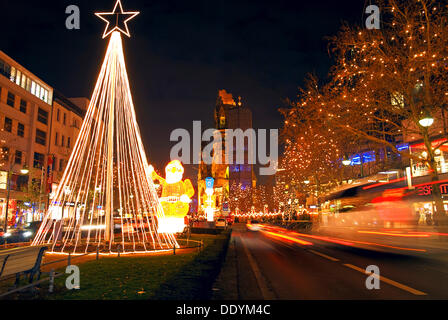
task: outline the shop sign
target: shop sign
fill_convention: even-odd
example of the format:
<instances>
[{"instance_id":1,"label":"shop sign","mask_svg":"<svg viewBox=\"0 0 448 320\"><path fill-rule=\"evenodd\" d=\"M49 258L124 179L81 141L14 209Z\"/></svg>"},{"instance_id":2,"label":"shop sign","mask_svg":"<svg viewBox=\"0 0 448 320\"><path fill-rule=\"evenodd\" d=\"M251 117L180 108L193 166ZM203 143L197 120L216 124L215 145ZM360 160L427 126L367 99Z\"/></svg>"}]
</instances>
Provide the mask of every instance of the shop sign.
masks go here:
<instances>
[{"instance_id":1,"label":"shop sign","mask_svg":"<svg viewBox=\"0 0 448 320\"><path fill-rule=\"evenodd\" d=\"M417 187L417 194L422 196L431 195L433 190L433 185L425 185L423 186ZM441 194L444 195L448 194L448 184L446 183L444 184L439 185L440 191Z\"/></svg>"}]
</instances>

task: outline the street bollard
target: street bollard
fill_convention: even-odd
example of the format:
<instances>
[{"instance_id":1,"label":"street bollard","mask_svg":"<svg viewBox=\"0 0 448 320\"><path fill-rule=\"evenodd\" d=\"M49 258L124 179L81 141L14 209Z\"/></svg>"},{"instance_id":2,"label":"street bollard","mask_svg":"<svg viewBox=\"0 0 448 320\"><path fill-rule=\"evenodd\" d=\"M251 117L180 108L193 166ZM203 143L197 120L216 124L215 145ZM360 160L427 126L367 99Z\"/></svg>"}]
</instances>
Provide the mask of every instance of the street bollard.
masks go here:
<instances>
[{"instance_id":1,"label":"street bollard","mask_svg":"<svg viewBox=\"0 0 448 320\"><path fill-rule=\"evenodd\" d=\"M68 256L67 266L70 266L71 264L71 253L69 253Z\"/></svg>"},{"instance_id":2,"label":"street bollard","mask_svg":"<svg viewBox=\"0 0 448 320\"><path fill-rule=\"evenodd\" d=\"M117 257L120 257L120 250L121 246L119 244L117 247Z\"/></svg>"},{"instance_id":3,"label":"street bollard","mask_svg":"<svg viewBox=\"0 0 448 320\"><path fill-rule=\"evenodd\" d=\"M49 281L49 293L52 293L54 288L54 269L52 269L50 270Z\"/></svg>"},{"instance_id":4,"label":"street bollard","mask_svg":"<svg viewBox=\"0 0 448 320\"><path fill-rule=\"evenodd\" d=\"M99 258L99 247L97 247L96 250L96 260L100 259Z\"/></svg>"},{"instance_id":5,"label":"street bollard","mask_svg":"<svg viewBox=\"0 0 448 320\"><path fill-rule=\"evenodd\" d=\"M176 248L177 247L173 246L173 255L176 255Z\"/></svg>"}]
</instances>

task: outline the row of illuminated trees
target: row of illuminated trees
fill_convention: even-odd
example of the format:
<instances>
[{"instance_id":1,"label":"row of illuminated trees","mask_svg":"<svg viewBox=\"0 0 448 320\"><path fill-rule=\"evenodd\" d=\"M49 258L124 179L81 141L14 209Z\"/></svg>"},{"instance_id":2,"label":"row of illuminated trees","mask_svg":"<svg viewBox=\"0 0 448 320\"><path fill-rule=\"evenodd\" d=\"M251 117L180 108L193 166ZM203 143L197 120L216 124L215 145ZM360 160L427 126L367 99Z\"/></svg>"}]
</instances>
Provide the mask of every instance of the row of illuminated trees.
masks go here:
<instances>
[{"instance_id":1,"label":"row of illuminated trees","mask_svg":"<svg viewBox=\"0 0 448 320\"><path fill-rule=\"evenodd\" d=\"M439 180L435 158L436 152L446 142L432 143L436 138L448 138L445 122L448 103L448 7L440 1L428 0L383 0L378 2L381 12L381 29L368 30L362 26L344 25L336 35L329 39L329 51L334 61L326 79L322 81L313 75L309 76L294 101L290 101L288 107L280 110L284 117L284 125L282 135L285 146L285 154L279 165L287 170L289 176L297 181L313 180L315 184L339 184L347 173L347 168L342 165L343 161L348 164L351 157L367 150L374 150L377 155L373 171L390 167L393 159L406 157L425 163L430 169L433 181ZM412 135L422 140L427 150L425 157L409 154L409 150L401 151L397 149L397 143ZM438 187L433 187L436 210L440 219L445 212ZM431 126L434 119L443 122L439 127ZM365 167L361 162L360 169Z\"/></svg>"},{"instance_id":2,"label":"row of illuminated trees","mask_svg":"<svg viewBox=\"0 0 448 320\"><path fill-rule=\"evenodd\" d=\"M232 183L230 188L231 192L229 199L230 208L231 212L235 213L238 211L242 213L256 212L271 213L275 211L283 211L290 207L299 203L299 198L303 200L306 194L299 193L297 189L288 187L286 191L284 185L274 185L273 183L269 183L266 185L261 184L254 187L246 187L240 183Z\"/></svg>"}]
</instances>

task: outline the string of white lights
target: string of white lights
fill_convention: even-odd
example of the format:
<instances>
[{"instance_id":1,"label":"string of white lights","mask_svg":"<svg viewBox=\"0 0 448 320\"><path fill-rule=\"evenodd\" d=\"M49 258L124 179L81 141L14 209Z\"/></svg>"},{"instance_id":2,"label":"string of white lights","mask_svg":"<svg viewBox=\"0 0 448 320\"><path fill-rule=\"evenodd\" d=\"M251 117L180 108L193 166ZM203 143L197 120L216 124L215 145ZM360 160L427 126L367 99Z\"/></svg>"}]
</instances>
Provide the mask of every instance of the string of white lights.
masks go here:
<instances>
[{"instance_id":1,"label":"string of white lights","mask_svg":"<svg viewBox=\"0 0 448 320\"><path fill-rule=\"evenodd\" d=\"M170 249L178 245L174 236L168 233L160 234L156 231L158 220L165 217L153 182L149 173L148 163L138 127L126 69L120 32L114 31L111 36L107 50L84 121L61 180L51 200L49 208L33 241L33 245L45 243L51 244L51 252L74 253L85 253L93 251L98 247L104 252L115 252L119 250L124 253L145 252ZM114 232L116 224L121 228L121 232Z\"/></svg>"}]
</instances>

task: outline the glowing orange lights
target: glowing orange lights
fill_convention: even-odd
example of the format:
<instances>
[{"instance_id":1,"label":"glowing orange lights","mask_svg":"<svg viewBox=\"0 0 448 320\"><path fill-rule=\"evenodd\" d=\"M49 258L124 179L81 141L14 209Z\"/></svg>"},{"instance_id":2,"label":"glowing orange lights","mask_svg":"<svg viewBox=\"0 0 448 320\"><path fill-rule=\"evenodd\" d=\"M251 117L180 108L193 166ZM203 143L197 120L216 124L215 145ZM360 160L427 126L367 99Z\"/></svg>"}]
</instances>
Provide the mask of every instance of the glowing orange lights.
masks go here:
<instances>
[{"instance_id":1,"label":"glowing orange lights","mask_svg":"<svg viewBox=\"0 0 448 320\"><path fill-rule=\"evenodd\" d=\"M367 234L385 235L389 236L400 237L409 237L418 238L429 237L429 235L427 234L412 234L396 233L386 232L368 231L357 231L358 233Z\"/></svg>"},{"instance_id":2,"label":"glowing orange lights","mask_svg":"<svg viewBox=\"0 0 448 320\"><path fill-rule=\"evenodd\" d=\"M287 235L269 231L261 230L259 230L263 233L275 238L285 240L303 245L313 245L313 243L307 241L292 237Z\"/></svg>"},{"instance_id":3,"label":"glowing orange lights","mask_svg":"<svg viewBox=\"0 0 448 320\"><path fill-rule=\"evenodd\" d=\"M121 32L129 37L130 37L129 29L126 23L140 13L138 12L123 12L121 1L117 0L117 1L112 12L95 13L95 15L107 23L105 30L103 34L103 38L106 38L110 34L115 31ZM124 29L118 25L121 17L122 16L128 17L123 20ZM114 27L109 28L112 24ZM119 7L119 11L117 10Z\"/></svg>"},{"instance_id":4,"label":"glowing orange lights","mask_svg":"<svg viewBox=\"0 0 448 320\"><path fill-rule=\"evenodd\" d=\"M424 249L412 248L401 247L371 242L352 240L343 239L331 237L306 234L289 231L279 227L271 226L262 224L258 224L259 227L266 230L259 230L264 233L268 232L273 233L271 235L281 235L281 238L292 241L292 239L300 240L294 237L303 237L326 242L338 244L346 246L364 245L373 246L383 247L393 249L407 251L421 252L425 252L428 250Z\"/></svg>"}]
</instances>

